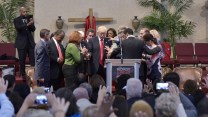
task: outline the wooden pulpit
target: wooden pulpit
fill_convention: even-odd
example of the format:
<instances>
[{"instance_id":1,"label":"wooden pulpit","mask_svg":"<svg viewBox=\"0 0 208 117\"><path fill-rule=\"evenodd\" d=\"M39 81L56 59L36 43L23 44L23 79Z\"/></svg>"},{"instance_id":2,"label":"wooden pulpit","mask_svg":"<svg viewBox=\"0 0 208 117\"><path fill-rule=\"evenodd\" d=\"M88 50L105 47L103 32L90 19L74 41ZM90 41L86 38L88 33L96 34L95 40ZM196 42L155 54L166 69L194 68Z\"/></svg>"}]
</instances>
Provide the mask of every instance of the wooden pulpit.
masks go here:
<instances>
[{"instance_id":1,"label":"wooden pulpit","mask_svg":"<svg viewBox=\"0 0 208 117\"><path fill-rule=\"evenodd\" d=\"M138 78L139 80L139 71L141 60L142 59L123 59L123 61L120 60L122 59L107 59L105 60L106 66L106 84L108 88L109 86L109 92L112 93L112 80L117 78L118 77L123 74L128 74L133 78Z\"/></svg>"}]
</instances>

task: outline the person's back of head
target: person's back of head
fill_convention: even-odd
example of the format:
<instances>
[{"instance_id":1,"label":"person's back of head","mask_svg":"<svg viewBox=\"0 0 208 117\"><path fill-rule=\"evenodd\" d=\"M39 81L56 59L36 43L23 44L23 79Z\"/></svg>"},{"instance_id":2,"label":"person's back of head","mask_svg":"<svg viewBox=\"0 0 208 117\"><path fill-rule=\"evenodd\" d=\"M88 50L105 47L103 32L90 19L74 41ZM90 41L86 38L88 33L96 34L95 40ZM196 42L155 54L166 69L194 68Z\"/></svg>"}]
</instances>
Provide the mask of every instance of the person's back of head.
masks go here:
<instances>
[{"instance_id":1,"label":"person's back of head","mask_svg":"<svg viewBox=\"0 0 208 117\"><path fill-rule=\"evenodd\" d=\"M82 113L82 117L96 117L96 116L98 112L98 108L99 110L98 106L94 105L92 106L90 106L85 109Z\"/></svg>"},{"instance_id":2,"label":"person's back of head","mask_svg":"<svg viewBox=\"0 0 208 117\"><path fill-rule=\"evenodd\" d=\"M185 94L194 94L197 89L197 82L193 80L190 79L186 81L183 86L184 89L183 90Z\"/></svg>"},{"instance_id":3,"label":"person's back of head","mask_svg":"<svg viewBox=\"0 0 208 117\"><path fill-rule=\"evenodd\" d=\"M9 95L9 99L13 105L14 106L15 114L17 114L17 113L21 107L23 103L24 100L23 99L19 94L20 93L15 92L11 92L10 97Z\"/></svg>"},{"instance_id":4,"label":"person's back of head","mask_svg":"<svg viewBox=\"0 0 208 117\"><path fill-rule=\"evenodd\" d=\"M133 35L133 30L131 28L127 28L124 30L124 34L127 35Z\"/></svg>"},{"instance_id":5,"label":"person's back of head","mask_svg":"<svg viewBox=\"0 0 208 117\"><path fill-rule=\"evenodd\" d=\"M177 117L177 111L178 105L180 101L180 100L176 95L172 95L169 93L163 93L156 99L155 104L155 109L156 117Z\"/></svg>"},{"instance_id":6,"label":"person's back of head","mask_svg":"<svg viewBox=\"0 0 208 117\"><path fill-rule=\"evenodd\" d=\"M126 91L127 99L134 97L141 97L143 88L142 82L138 79L136 78L131 78L127 80Z\"/></svg>"},{"instance_id":7,"label":"person's back of head","mask_svg":"<svg viewBox=\"0 0 208 117\"><path fill-rule=\"evenodd\" d=\"M10 75L6 75L2 78L5 78L3 79L8 81L8 85L7 89L12 88L13 88L13 87L15 83L15 77L16 76L12 75L8 74Z\"/></svg>"},{"instance_id":8,"label":"person's back of head","mask_svg":"<svg viewBox=\"0 0 208 117\"><path fill-rule=\"evenodd\" d=\"M89 99L88 93L86 89L81 87L76 88L73 92L73 93L77 100L84 98L85 99Z\"/></svg>"},{"instance_id":9,"label":"person's back of head","mask_svg":"<svg viewBox=\"0 0 208 117\"><path fill-rule=\"evenodd\" d=\"M206 97L202 99L198 104L196 108L197 109L198 117L206 117L204 116L208 117L208 109L207 111L208 107L208 98Z\"/></svg>"},{"instance_id":10,"label":"person's back of head","mask_svg":"<svg viewBox=\"0 0 208 117\"><path fill-rule=\"evenodd\" d=\"M166 74L165 74L163 78L164 82L170 82L174 83L178 88L179 86L180 79L179 75L175 72L171 72Z\"/></svg>"},{"instance_id":11,"label":"person's back of head","mask_svg":"<svg viewBox=\"0 0 208 117\"><path fill-rule=\"evenodd\" d=\"M87 90L89 98L92 96L92 86L88 83L85 82L85 83L80 84L79 87L85 88Z\"/></svg>"},{"instance_id":12,"label":"person's back of head","mask_svg":"<svg viewBox=\"0 0 208 117\"><path fill-rule=\"evenodd\" d=\"M70 103L70 105L66 113L67 117L68 116L79 113L79 110L77 105L76 104L76 99L71 90L69 89L71 88L65 87L63 88L61 88L56 91L55 94L57 97L63 98L66 100L64 101L69 101Z\"/></svg>"},{"instance_id":13,"label":"person's back of head","mask_svg":"<svg viewBox=\"0 0 208 117\"><path fill-rule=\"evenodd\" d=\"M130 115L129 113L130 117L135 117L135 113L139 112L143 112L147 114L147 117L153 117L154 116L153 112L154 114L153 110L150 105L146 102L142 100L141 100L134 102L134 103L131 108L130 111Z\"/></svg>"},{"instance_id":14,"label":"person's back of head","mask_svg":"<svg viewBox=\"0 0 208 117\"><path fill-rule=\"evenodd\" d=\"M23 84L16 84L13 91L14 91L18 92L23 99L25 99L30 92L30 88L27 84L21 83Z\"/></svg>"},{"instance_id":15,"label":"person's back of head","mask_svg":"<svg viewBox=\"0 0 208 117\"><path fill-rule=\"evenodd\" d=\"M23 115L22 117L53 117L53 115L49 112L47 110L37 109L28 109Z\"/></svg>"},{"instance_id":16,"label":"person's back of head","mask_svg":"<svg viewBox=\"0 0 208 117\"><path fill-rule=\"evenodd\" d=\"M93 89L99 89L100 85L105 86L105 80L104 82L103 77L97 74L95 74L90 78L89 82Z\"/></svg>"},{"instance_id":17,"label":"person's back of head","mask_svg":"<svg viewBox=\"0 0 208 117\"><path fill-rule=\"evenodd\" d=\"M127 101L124 96L116 95L112 106L114 107L112 108L116 108L119 110L114 112L115 113L117 117L128 117L129 112L128 109L128 105Z\"/></svg>"}]
</instances>

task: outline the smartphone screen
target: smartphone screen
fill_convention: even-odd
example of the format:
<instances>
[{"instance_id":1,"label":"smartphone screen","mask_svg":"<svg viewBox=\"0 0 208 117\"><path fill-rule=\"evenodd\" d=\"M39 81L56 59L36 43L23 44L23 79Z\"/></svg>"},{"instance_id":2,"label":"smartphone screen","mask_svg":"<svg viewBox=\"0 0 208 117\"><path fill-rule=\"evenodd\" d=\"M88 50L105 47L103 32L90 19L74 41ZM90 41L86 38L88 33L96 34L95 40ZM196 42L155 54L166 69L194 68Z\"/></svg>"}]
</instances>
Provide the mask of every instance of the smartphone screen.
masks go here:
<instances>
[{"instance_id":1,"label":"smartphone screen","mask_svg":"<svg viewBox=\"0 0 208 117\"><path fill-rule=\"evenodd\" d=\"M42 105L47 104L48 100L47 102L47 97L44 95L39 95L36 97L35 104Z\"/></svg>"},{"instance_id":2,"label":"smartphone screen","mask_svg":"<svg viewBox=\"0 0 208 117\"><path fill-rule=\"evenodd\" d=\"M49 87L45 87L44 89L45 93L49 93L50 92L50 88Z\"/></svg>"},{"instance_id":3,"label":"smartphone screen","mask_svg":"<svg viewBox=\"0 0 208 117\"><path fill-rule=\"evenodd\" d=\"M157 83L156 85L156 89L161 92L167 92L168 90L168 85L169 87L168 83Z\"/></svg>"}]
</instances>

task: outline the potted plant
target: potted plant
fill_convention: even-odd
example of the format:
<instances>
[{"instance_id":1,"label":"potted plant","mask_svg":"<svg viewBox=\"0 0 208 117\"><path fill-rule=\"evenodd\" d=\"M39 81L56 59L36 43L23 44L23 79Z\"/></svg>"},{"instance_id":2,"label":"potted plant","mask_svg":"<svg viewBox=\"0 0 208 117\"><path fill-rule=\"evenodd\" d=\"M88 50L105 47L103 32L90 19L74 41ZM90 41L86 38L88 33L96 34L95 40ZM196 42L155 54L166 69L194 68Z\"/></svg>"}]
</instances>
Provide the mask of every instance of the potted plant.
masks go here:
<instances>
[{"instance_id":1,"label":"potted plant","mask_svg":"<svg viewBox=\"0 0 208 117\"><path fill-rule=\"evenodd\" d=\"M6 37L7 41L12 42L14 42L16 36L16 32L13 24L13 19L17 16L19 7L22 6L23 6L27 3L26 1L28 0L2 0L2 2L0 2L0 24L2 29L1 36Z\"/></svg>"},{"instance_id":2,"label":"potted plant","mask_svg":"<svg viewBox=\"0 0 208 117\"><path fill-rule=\"evenodd\" d=\"M142 18L141 23L141 25L151 29L156 29L162 33L162 34L166 34L168 39L171 44L172 47L174 47L177 39L181 39L182 37L186 37L192 34L194 31L195 26L196 26L194 22L186 20L186 21L182 19L182 14L183 16L184 11L191 7L192 3L193 5L193 0L161 0L161 2L160 2L157 0L137 0L140 6L147 7L147 8L152 7L153 9L152 13Z\"/></svg>"}]
</instances>

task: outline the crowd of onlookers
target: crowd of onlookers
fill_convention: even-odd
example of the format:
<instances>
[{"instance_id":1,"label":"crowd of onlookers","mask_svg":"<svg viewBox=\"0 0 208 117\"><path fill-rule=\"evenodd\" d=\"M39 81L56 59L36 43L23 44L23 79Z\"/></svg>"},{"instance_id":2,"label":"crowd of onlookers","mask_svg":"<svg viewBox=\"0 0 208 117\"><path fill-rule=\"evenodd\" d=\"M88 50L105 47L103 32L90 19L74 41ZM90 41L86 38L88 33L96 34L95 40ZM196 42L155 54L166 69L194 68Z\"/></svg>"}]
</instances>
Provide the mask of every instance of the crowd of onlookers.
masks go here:
<instances>
[{"instance_id":1,"label":"crowd of onlookers","mask_svg":"<svg viewBox=\"0 0 208 117\"><path fill-rule=\"evenodd\" d=\"M0 79L0 116L5 117L11 117L15 116L20 117L43 117L41 116L50 117L107 117L105 116L114 117L161 117L208 117L208 97L204 91L200 89L196 82L192 80L187 80L184 85L182 90L178 88L180 82L180 78L178 74L174 72L166 73L163 79L158 79L153 82L146 80L147 84L143 85L141 81L135 78L130 78L129 74L124 74L118 77L116 81L116 90L112 93L108 92L110 88L105 87L105 83L100 75L95 75L90 79L89 83L86 82L82 83L78 86L69 87L65 87L61 88L56 91L53 91L52 87L49 89L45 87L36 87L31 91L29 86L25 83L21 84L16 84L14 75L6 75ZM208 88L208 77L205 76L201 84L200 84L202 88ZM168 83L167 89L162 90L158 89L157 85L162 83Z\"/></svg>"}]
</instances>

